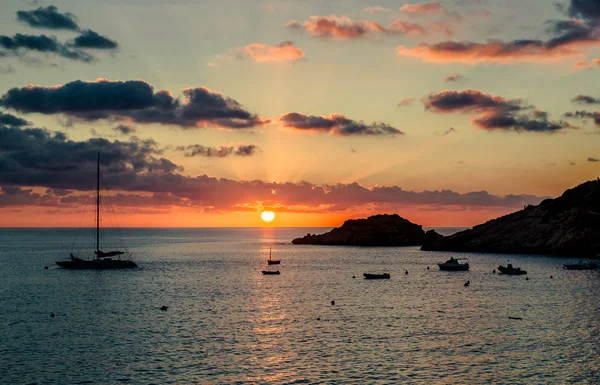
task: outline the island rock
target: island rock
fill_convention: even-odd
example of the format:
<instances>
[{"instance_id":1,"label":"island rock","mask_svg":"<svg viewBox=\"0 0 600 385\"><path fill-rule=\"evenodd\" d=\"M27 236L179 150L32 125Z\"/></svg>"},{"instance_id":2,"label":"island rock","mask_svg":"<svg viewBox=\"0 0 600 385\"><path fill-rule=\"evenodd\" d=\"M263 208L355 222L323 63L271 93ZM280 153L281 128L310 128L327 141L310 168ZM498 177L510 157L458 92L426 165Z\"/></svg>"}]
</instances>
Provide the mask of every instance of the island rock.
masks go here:
<instances>
[{"instance_id":1,"label":"island rock","mask_svg":"<svg viewBox=\"0 0 600 385\"><path fill-rule=\"evenodd\" d=\"M298 244L329 245L374 246L414 246L423 244L425 237L425 233L420 225L415 224L403 218L396 214L382 214L371 216L366 219L347 220L341 227L336 228L325 234L315 235L308 234L304 237L295 239L291 243Z\"/></svg>"},{"instance_id":2,"label":"island rock","mask_svg":"<svg viewBox=\"0 0 600 385\"><path fill-rule=\"evenodd\" d=\"M597 257L600 253L600 179L582 184L566 191L557 199L546 199L536 206L530 205L519 211L487 222L464 231L445 237L428 234L421 250L474 252L534 254Z\"/></svg>"}]
</instances>

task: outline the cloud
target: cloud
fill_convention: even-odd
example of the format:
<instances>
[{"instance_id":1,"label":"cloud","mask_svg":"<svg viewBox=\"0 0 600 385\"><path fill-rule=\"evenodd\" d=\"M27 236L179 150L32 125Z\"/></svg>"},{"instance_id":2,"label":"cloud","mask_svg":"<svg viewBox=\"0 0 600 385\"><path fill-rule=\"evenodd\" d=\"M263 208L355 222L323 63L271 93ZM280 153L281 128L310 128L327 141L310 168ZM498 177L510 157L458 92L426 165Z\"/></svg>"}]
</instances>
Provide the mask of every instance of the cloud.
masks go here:
<instances>
[{"instance_id":1,"label":"cloud","mask_svg":"<svg viewBox=\"0 0 600 385\"><path fill-rule=\"evenodd\" d=\"M456 132L458 131L452 127L450 127L450 128L443 132L444 133L438 134L436 132L436 135L442 136L446 136Z\"/></svg>"},{"instance_id":2,"label":"cloud","mask_svg":"<svg viewBox=\"0 0 600 385\"><path fill-rule=\"evenodd\" d=\"M398 20L391 23L387 28L374 21L368 20L353 21L347 17L332 16L312 16L301 24L293 20L287 23L286 27L292 29L306 32L311 36L327 39L344 40L356 39L369 37L376 34L383 35L399 34L402 35L422 35L427 34L425 30L419 23L405 22Z\"/></svg>"},{"instance_id":3,"label":"cloud","mask_svg":"<svg viewBox=\"0 0 600 385\"><path fill-rule=\"evenodd\" d=\"M4 35L0 35L0 47L12 53L13 55L20 56L27 51L34 51L46 53L53 53L60 56L74 61L91 62L94 58L89 54L80 50L73 49L57 41L57 40L54 36L38 35L26 35L18 33L12 37Z\"/></svg>"},{"instance_id":4,"label":"cloud","mask_svg":"<svg viewBox=\"0 0 600 385\"><path fill-rule=\"evenodd\" d=\"M371 136L386 135L403 135L403 132L391 126L381 122L374 122L371 124L367 124L361 121L355 121L340 114L333 114L326 116L312 116L294 112L282 115L279 119L284 127L307 132L313 131L315 132L328 133L332 135L343 136L354 136L367 135Z\"/></svg>"},{"instance_id":5,"label":"cloud","mask_svg":"<svg viewBox=\"0 0 600 385\"><path fill-rule=\"evenodd\" d=\"M414 98L403 98L397 105L398 107L405 106L409 106L413 104L414 102Z\"/></svg>"},{"instance_id":6,"label":"cloud","mask_svg":"<svg viewBox=\"0 0 600 385\"><path fill-rule=\"evenodd\" d=\"M569 16L576 18L581 18L591 20L600 20L600 2L597 0L570 0L570 4L568 8L568 12Z\"/></svg>"},{"instance_id":7,"label":"cloud","mask_svg":"<svg viewBox=\"0 0 600 385\"><path fill-rule=\"evenodd\" d=\"M600 160L596 158L590 157L588 158L588 162L600 162Z\"/></svg>"},{"instance_id":8,"label":"cloud","mask_svg":"<svg viewBox=\"0 0 600 385\"><path fill-rule=\"evenodd\" d=\"M69 44L71 46L76 48L95 49L115 49L119 46L117 42L99 34L96 32L89 29L84 31Z\"/></svg>"},{"instance_id":9,"label":"cloud","mask_svg":"<svg viewBox=\"0 0 600 385\"><path fill-rule=\"evenodd\" d=\"M435 112L480 112L500 110L517 111L531 107L525 106L520 99L514 99L510 100L505 98L484 93L478 90L473 90L467 89L462 91L454 91L444 90L438 93L433 93L422 100L426 110L431 110Z\"/></svg>"},{"instance_id":10,"label":"cloud","mask_svg":"<svg viewBox=\"0 0 600 385\"><path fill-rule=\"evenodd\" d=\"M406 4L399 8L401 12L403 12L415 14L415 13L422 14L442 13L442 12L446 11L445 7L438 2L425 2L427 3L415 4Z\"/></svg>"},{"instance_id":11,"label":"cloud","mask_svg":"<svg viewBox=\"0 0 600 385\"><path fill-rule=\"evenodd\" d=\"M391 10L392 9L382 7L380 6L376 6L372 7L368 7L363 9L363 11L368 13L372 14L380 12L390 12Z\"/></svg>"},{"instance_id":12,"label":"cloud","mask_svg":"<svg viewBox=\"0 0 600 385\"><path fill-rule=\"evenodd\" d=\"M579 94L579 95L570 100L574 103L585 104L600 104L600 98L596 98L591 96Z\"/></svg>"},{"instance_id":13,"label":"cloud","mask_svg":"<svg viewBox=\"0 0 600 385\"><path fill-rule=\"evenodd\" d=\"M484 93L478 90L468 90L454 91L444 90L440 92L431 94L422 100L426 110L441 113L473 113L477 116L471 121L474 125L487 130L506 130L540 132L555 132L562 129L571 127L567 122L561 121L554 122L548 121L547 113L535 109L531 106L523 103L522 99L509 99Z\"/></svg>"},{"instance_id":14,"label":"cloud","mask_svg":"<svg viewBox=\"0 0 600 385\"><path fill-rule=\"evenodd\" d=\"M577 60L573 66L572 71L574 72L578 72L584 69L590 69L593 67L592 66L589 62L582 60Z\"/></svg>"},{"instance_id":15,"label":"cloud","mask_svg":"<svg viewBox=\"0 0 600 385\"><path fill-rule=\"evenodd\" d=\"M31 27L38 28L54 29L56 30L61 29L77 31L79 28L75 16L70 13L59 13L57 6L40 7L34 10L28 11L17 11L16 14L19 21L27 24Z\"/></svg>"},{"instance_id":16,"label":"cloud","mask_svg":"<svg viewBox=\"0 0 600 385\"><path fill-rule=\"evenodd\" d=\"M600 67L600 58L596 58L592 60L592 64L593 62L596 66Z\"/></svg>"},{"instance_id":17,"label":"cloud","mask_svg":"<svg viewBox=\"0 0 600 385\"><path fill-rule=\"evenodd\" d=\"M567 112L563 114L563 117L568 118L590 118L594 119L594 122L597 127L600 127L600 112L577 111L576 111L574 112Z\"/></svg>"},{"instance_id":18,"label":"cloud","mask_svg":"<svg viewBox=\"0 0 600 385\"><path fill-rule=\"evenodd\" d=\"M447 82L454 82L466 79L461 75L457 73L454 73L449 75L445 78L446 83Z\"/></svg>"},{"instance_id":19,"label":"cloud","mask_svg":"<svg viewBox=\"0 0 600 385\"><path fill-rule=\"evenodd\" d=\"M121 205L146 207L164 205L207 207L238 212L243 208L253 210L266 206L278 207L284 210L310 210L314 212L342 211L349 207L371 205L393 207L423 205L469 207L477 208L490 207L519 208L526 204L538 203L544 198L530 195L518 195L496 196L483 191L476 191L462 194L448 190L438 190L417 192L404 190L398 186L381 186L368 188L356 183L328 185L317 185L306 182L294 183L280 183L259 181L241 181L204 175L195 177L185 176L180 173L182 169L168 160L159 157L161 150L154 141L133 138L128 141L110 141L102 139L90 139L83 141L70 140L65 134L41 129L26 129L1 127L0 132L0 201L6 206L18 206L39 203L46 199L48 205L83 204L82 192L93 191L97 152L101 152L102 177L107 188L123 195L110 199ZM34 188L53 189L44 193L37 193ZM11 201L7 202L7 195L12 195ZM20 201L15 200L14 196L20 196Z\"/></svg>"},{"instance_id":20,"label":"cloud","mask_svg":"<svg viewBox=\"0 0 600 385\"><path fill-rule=\"evenodd\" d=\"M231 129L251 128L268 124L270 121L247 111L236 101L204 87L188 88L182 91L185 100L176 99L166 90L155 92L151 85L141 80L123 81L111 81L104 79L99 79L94 82L87 82L79 80L55 87L29 86L21 88L12 88L0 98L0 104L6 108L25 113L62 114L70 118L86 121L94 121L102 119L150 124L154 123L178 126L184 128L204 128L208 126Z\"/></svg>"},{"instance_id":21,"label":"cloud","mask_svg":"<svg viewBox=\"0 0 600 385\"><path fill-rule=\"evenodd\" d=\"M485 43L448 41L435 44L420 43L417 47L410 48L402 45L396 48L396 52L400 56L419 59L426 62L441 63L458 63L473 64L487 62L506 64L521 62L556 61L564 58L583 55L585 52L580 49L584 46L600 46L600 32L596 26L579 22L574 20L567 21L548 21L549 31L555 36L547 41L537 40L515 40L508 42L497 40L490 40Z\"/></svg>"},{"instance_id":22,"label":"cloud","mask_svg":"<svg viewBox=\"0 0 600 385\"><path fill-rule=\"evenodd\" d=\"M16 127L27 126L31 125L31 122L13 115L0 112L0 126L9 126Z\"/></svg>"},{"instance_id":23,"label":"cloud","mask_svg":"<svg viewBox=\"0 0 600 385\"><path fill-rule=\"evenodd\" d=\"M0 66L0 74L10 74L15 72L15 68L12 65L8 64L4 66ZM2 57L1 53L0 52L0 57Z\"/></svg>"},{"instance_id":24,"label":"cloud","mask_svg":"<svg viewBox=\"0 0 600 385\"><path fill-rule=\"evenodd\" d=\"M305 54L303 50L295 46L293 42L289 41L286 41L274 46L258 43L254 43L249 45L244 48L244 53L257 62L294 62L305 57Z\"/></svg>"},{"instance_id":25,"label":"cloud","mask_svg":"<svg viewBox=\"0 0 600 385\"><path fill-rule=\"evenodd\" d=\"M123 135L129 135L137 132L137 130L133 127L128 125L122 124L112 127L112 130Z\"/></svg>"},{"instance_id":26,"label":"cloud","mask_svg":"<svg viewBox=\"0 0 600 385\"><path fill-rule=\"evenodd\" d=\"M253 144L244 145L232 146L208 147L196 144L197 145L177 146L175 150L183 152L185 157L193 157L197 156L212 157L217 157L221 158L234 155L237 156L251 156L260 151L259 147Z\"/></svg>"}]
</instances>

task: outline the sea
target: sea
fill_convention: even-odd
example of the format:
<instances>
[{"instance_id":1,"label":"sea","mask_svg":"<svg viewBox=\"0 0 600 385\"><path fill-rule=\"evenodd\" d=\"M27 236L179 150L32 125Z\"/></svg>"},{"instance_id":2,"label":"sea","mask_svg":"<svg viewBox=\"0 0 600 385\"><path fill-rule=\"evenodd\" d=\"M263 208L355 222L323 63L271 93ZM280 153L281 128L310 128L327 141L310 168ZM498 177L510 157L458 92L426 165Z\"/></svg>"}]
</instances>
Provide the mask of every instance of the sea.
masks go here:
<instances>
[{"instance_id":1,"label":"sea","mask_svg":"<svg viewBox=\"0 0 600 385\"><path fill-rule=\"evenodd\" d=\"M140 267L127 271L66 271L53 262L68 258L69 252L85 257L83 246L93 248L92 229L0 229L0 384L600 384L600 271L563 271L562 265L579 259L543 256L419 251L419 247L347 247L292 245L291 240L309 233L324 233L328 228L167 228L163 229L120 229L120 238ZM472 270L466 272L441 272L436 265L450 257L468 258ZM508 263L528 271L527 276L507 276L495 273L499 265ZM390 280L364 280L365 272L391 274ZM267 267L269 248L281 265ZM265 269L278 269L281 275L262 275ZM437 229L447 234L459 229ZM87 239L82 245L74 240Z\"/></svg>"}]
</instances>

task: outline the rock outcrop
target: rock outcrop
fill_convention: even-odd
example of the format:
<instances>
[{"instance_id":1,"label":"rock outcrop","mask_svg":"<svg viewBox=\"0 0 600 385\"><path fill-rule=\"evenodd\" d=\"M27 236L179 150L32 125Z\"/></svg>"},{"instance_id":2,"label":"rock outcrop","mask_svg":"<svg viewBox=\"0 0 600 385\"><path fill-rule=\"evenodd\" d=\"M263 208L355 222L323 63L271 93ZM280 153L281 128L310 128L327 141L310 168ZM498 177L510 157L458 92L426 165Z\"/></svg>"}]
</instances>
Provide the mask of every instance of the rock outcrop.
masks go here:
<instances>
[{"instance_id":1,"label":"rock outcrop","mask_svg":"<svg viewBox=\"0 0 600 385\"><path fill-rule=\"evenodd\" d=\"M415 224L403 218L396 214L382 214L369 217L366 219L348 220L340 227L334 229L327 233L318 235L307 234L305 237L294 239L291 243L298 244L331 245L372 246L409 246L422 245L425 238L425 233L420 225Z\"/></svg>"},{"instance_id":2,"label":"rock outcrop","mask_svg":"<svg viewBox=\"0 0 600 385\"><path fill-rule=\"evenodd\" d=\"M600 255L600 180L587 182L566 191L559 198L543 200L538 206L531 205L517 212L493 220L447 237L428 233L421 250L503 253L516 253L595 257Z\"/></svg>"}]
</instances>

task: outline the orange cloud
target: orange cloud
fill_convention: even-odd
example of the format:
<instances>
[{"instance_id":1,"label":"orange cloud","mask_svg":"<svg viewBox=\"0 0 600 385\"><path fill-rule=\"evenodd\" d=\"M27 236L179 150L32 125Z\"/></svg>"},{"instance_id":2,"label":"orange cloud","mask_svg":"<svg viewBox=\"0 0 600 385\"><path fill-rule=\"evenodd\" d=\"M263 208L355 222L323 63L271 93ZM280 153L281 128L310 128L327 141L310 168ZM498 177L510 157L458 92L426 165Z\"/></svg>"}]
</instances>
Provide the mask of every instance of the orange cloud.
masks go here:
<instances>
[{"instance_id":1,"label":"orange cloud","mask_svg":"<svg viewBox=\"0 0 600 385\"><path fill-rule=\"evenodd\" d=\"M451 41L430 45L423 43L413 48L398 46L395 51L401 56L420 59L425 62L442 63L456 63L475 64L485 62L491 62L505 64L517 62L545 61L549 62L558 61L566 57L582 55L585 53L578 49L576 44L549 48L538 41L524 41L513 44L495 40L487 43L461 42L455 42Z\"/></svg>"},{"instance_id":2,"label":"orange cloud","mask_svg":"<svg viewBox=\"0 0 600 385\"><path fill-rule=\"evenodd\" d=\"M285 41L277 45L271 46L260 43L254 43L249 45L244 48L244 53L257 62L273 63L288 62L294 62L305 57L305 54L303 50L295 46L293 42L289 41Z\"/></svg>"},{"instance_id":3,"label":"orange cloud","mask_svg":"<svg viewBox=\"0 0 600 385\"><path fill-rule=\"evenodd\" d=\"M338 40L345 40L369 37L374 34L391 35L425 35L426 31L420 24L397 20L393 22L387 27L382 26L381 24L371 20L364 20L354 21L347 17L332 16L311 16L308 20L301 23L292 20L286 24L286 27L307 32L310 36Z\"/></svg>"},{"instance_id":4,"label":"orange cloud","mask_svg":"<svg viewBox=\"0 0 600 385\"><path fill-rule=\"evenodd\" d=\"M593 62L596 66L600 67L600 58L596 58L592 60L592 64Z\"/></svg>"},{"instance_id":5,"label":"orange cloud","mask_svg":"<svg viewBox=\"0 0 600 385\"><path fill-rule=\"evenodd\" d=\"M446 11L445 7L443 7L440 3L436 2L426 2L428 3L416 4L406 4L399 8L401 12L412 13L427 13L429 14L434 13L440 13Z\"/></svg>"},{"instance_id":6,"label":"orange cloud","mask_svg":"<svg viewBox=\"0 0 600 385\"><path fill-rule=\"evenodd\" d=\"M578 60L573 66L572 71L574 72L578 72L584 69L591 69L592 67L592 66L589 62L581 60Z\"/></svg>"}]
</instances>

